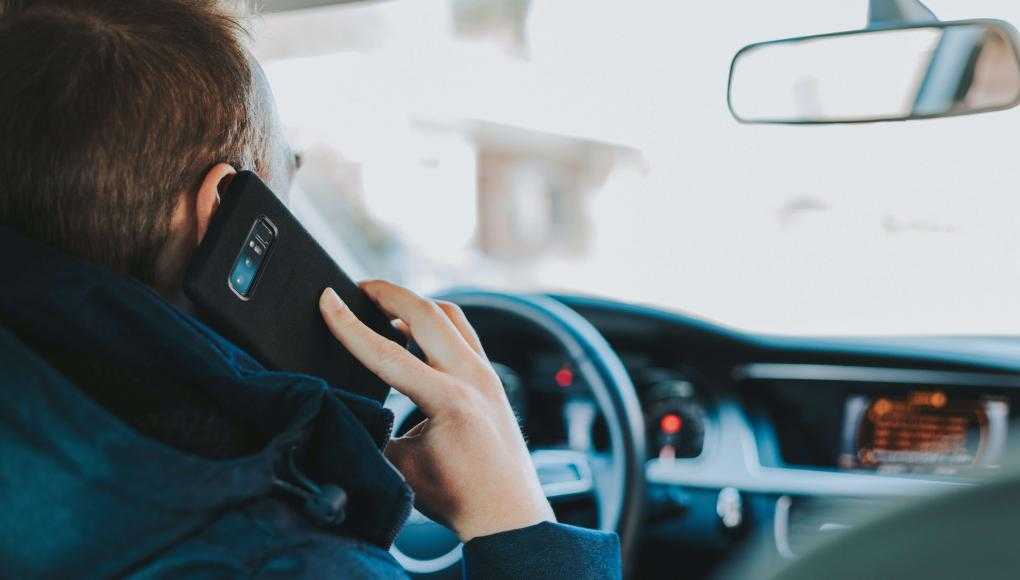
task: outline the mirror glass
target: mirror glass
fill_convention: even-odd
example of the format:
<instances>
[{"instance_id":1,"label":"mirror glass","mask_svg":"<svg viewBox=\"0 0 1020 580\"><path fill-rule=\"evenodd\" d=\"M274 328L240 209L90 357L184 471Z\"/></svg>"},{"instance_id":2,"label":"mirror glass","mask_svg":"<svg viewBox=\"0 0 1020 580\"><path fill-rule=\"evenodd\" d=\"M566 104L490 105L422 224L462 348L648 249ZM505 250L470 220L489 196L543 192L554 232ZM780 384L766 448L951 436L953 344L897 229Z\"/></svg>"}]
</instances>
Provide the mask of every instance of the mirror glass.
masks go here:
<instances>
[{"instance_id":1,"label":"mirror glass","mask_svg":"<svg viewBox=\"0 0 1020 580\"><path fill-rule=\"evenodd\" d=\"M1011 29L1003 23L984 21L926 25L921 27L859 31L757 44L743 48L735 57L730 72L729 101L731 112L739 121L757 123L830 123L897 120L966 114L1008 108L1020 100L1020 67Z\"/></svg>"}]
</instances>

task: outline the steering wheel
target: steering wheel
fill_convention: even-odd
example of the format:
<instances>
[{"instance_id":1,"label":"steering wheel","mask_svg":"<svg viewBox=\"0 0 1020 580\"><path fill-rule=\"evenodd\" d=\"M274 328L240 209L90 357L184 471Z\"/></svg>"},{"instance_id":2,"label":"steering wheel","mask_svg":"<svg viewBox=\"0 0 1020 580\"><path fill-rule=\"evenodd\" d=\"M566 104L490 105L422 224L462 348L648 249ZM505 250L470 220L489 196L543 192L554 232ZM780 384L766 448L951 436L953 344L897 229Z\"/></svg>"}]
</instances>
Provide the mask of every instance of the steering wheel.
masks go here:
<instances>
[{"instance_id":1,"label":"steering wheel","mask_svg":"<svg viewBox=\"0 0 1020 580\"><path fill-rule=\"evenodd\" d=\"M547 497L554 506L560 501L591 498L599 510L599 529L617 532L620 538L625 570L639 526L644 497L644 468L645 450L643 417L634 387L620 359L599 332L579 314L552 298L483 291L459 291L436 297L460 305L469 319L482 312L518 320L549 336L567 355L575 372L590 388L597 410L605 420L609 436L609 454L596 453L594 449L532 449L532 457ZM459 572L463 546L451 531L415 510L391 548L391 553L410 574L434 577L456 577ZM385 404L395 413L395 425L400 426L417 410L410 400L394 391Z\"/></svg>"}]
</instances>

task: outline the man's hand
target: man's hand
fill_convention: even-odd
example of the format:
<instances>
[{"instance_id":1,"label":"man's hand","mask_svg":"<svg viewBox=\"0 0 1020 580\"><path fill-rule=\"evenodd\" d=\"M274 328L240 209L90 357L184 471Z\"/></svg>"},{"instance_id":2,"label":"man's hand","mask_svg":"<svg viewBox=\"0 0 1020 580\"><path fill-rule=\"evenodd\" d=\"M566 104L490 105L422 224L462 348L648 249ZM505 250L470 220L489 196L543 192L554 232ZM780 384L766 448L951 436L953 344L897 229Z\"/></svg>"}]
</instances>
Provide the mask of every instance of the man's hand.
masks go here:
<instances>
[{"instance_id":1,"label":"man's hand","mask_svg":"<svg viewBox=\"0 0 1020 580\"><path fill-rule=\"evenodd\" d=\"M410 398L427 418L401 437L391 440L385 451L387 458L402 472L425 510L452 528L463 541L556 519L542 490L515 417L502 386L490 364L475 331L457 305L424 299L408 290L384 281L363 282L362 289L394 320L394 324L414 339L427 356L428 364L362 324L330 288L321 295L320 308L329 329L345 348L389 385Z\"/></svg>"}]
</instances>

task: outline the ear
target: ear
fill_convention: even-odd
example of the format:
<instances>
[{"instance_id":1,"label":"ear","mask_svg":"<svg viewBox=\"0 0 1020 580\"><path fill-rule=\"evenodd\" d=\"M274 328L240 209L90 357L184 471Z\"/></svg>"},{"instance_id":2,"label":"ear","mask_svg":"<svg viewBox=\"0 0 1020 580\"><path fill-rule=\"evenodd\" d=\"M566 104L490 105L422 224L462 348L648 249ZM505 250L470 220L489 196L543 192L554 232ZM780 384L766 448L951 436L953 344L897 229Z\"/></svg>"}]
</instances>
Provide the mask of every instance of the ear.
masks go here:
<instances>
[{"instance_id":1,"label":"ear","mask_svg":"<svg viewBox=\"0 0 1020 580\"><path fill-rule=\"evenodd\" d=\"M231 165L224 163L218 163L206 174L195 196L196 241L201 242L205 235L212 217L220 202L220 193L226 189L236 172Z\"/></svg>"}]
</instances>

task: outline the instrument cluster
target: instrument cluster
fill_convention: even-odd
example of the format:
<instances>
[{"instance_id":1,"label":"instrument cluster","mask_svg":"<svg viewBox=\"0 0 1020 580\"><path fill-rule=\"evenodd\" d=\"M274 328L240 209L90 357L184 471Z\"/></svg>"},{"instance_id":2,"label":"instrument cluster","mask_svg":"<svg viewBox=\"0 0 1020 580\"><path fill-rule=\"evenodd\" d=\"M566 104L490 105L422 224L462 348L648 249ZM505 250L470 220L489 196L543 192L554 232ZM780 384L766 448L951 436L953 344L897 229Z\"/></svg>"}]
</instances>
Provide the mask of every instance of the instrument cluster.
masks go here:
<instances>
[{"instance_id":1,"label":"instrument cluster","mask_svg":"<svg viewBox=\"0 0 1020 580\"><path fill-rule=\"evenodd\" d=\"M555 352L541 352L528 357L526 365L493 364L530 442L537 446L562 446L601 449L608 447L606 427L595 406L590 389L569 358ZM699 381L693 374L675 369L662 368L635 357L624 357L640 398L646 426L646 441L649 459L695 459L702 455L711 431L711 394L702 391Z\"/></svg>"},{"instance_id":2,"label":"instrument cluster","mask_svg":"<svg viewBox=\"0 0 1020 580\"><path fill-rule=\"evenodd\" d=\"M704 448L708 418L708 414L703 397L697 390L694 381L689 377L676 373L666 373L664 377L642 389L646 431L646 440L649 447L649 457L667 460L678 459L692 459L700 456Z\"/></svg>"}]
</instances>

